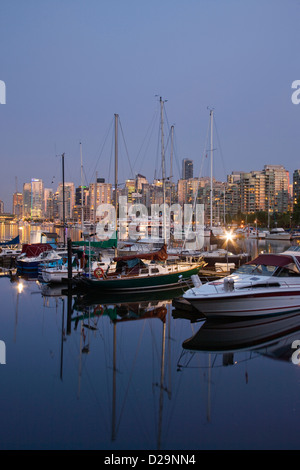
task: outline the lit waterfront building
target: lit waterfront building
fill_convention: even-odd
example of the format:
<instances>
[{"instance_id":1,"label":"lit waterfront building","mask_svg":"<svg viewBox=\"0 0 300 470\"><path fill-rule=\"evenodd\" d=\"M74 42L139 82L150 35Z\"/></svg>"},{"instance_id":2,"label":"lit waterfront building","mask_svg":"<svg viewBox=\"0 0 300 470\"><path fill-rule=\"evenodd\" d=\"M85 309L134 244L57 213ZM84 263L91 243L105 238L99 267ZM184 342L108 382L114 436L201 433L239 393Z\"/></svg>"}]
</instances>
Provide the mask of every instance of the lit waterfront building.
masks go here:
<instances>
[{"instance_id":1,"label":"lit waterfront building","mask_svg":"<svg viewBox=\"0 0 300 470\"><path fill-rule=\"evenodd\" d=\"M36 219L42 219L44 216L44 185L42 180L40 179L33 178L31 181L31 218Z\"/></svg>"},{"instance_id":2,"label":"lit waterfront building","mask_svg":"<svg viewBox=\"0 0 300 470\"><path fill-rule=\"evenodd\" d=\"M24 183L23 186L23 217L26 218L30 218L31 216L31 183Z\"/></svg>"},{"instance_id":3,"label":"lit waterfront building","mask_svg":"<svg viewBox=\"0 0 300 470\"><path fill-rule=\"evenodd\" d=\"M252 171L248 173L241 173L240 178L239 184L240 190L240 211L244 213L253 213L257 211L265 210L265 177L264 172L260 171Z\"/></svg>"},{"instance_id":4,"label":"lit waterfront building","mask_svg":"<svg viewBox=\"0 0 300 470\"><path fill-rule=\"evenodd\" d=\"M298 170L294 170L293 175L293 206L294 206L299 203L300 191L300 169L296 169Z\"/></svg>"},{"instance_id":5,"label":"lit waterfront building","mask_svg":"<svg viewBox=\"0 0 300 470\"><path fill-rule=\"evenodd\" d=\"M13 194L13 214L17 216L17 218L21 219L23 212L23 194L18 192L17 192Z\"/></svg>"},{"instance_id":6,"label":"lit waterfront building","mask_svg":"<svg viewBox=\"0 0 300 470\"><path fill-rule=\"evenodd\" d=\"M101 178L97 178L97 182L89 184L89 198L90 216L91 220L96 220L96 215L97 207L102 204L109 204L113 203L112 198L112 184L108 183L105 183L105 179ZM96 186L96 192L94 191Z\"/></svg>"},{"instance_id":7,"label":"lit waterfront building","mask_svg":"<svg viewBox=\"0 0 300 470\"><path fill-rule=\"evenodd\" d=\"M148 181L146 177L140 174L137 174L135 178L135 191L138 192L142 192L143 186L144 185L148 184Z\"/></svg>"},{"instance_id":8,"label":"lit waterfront building","mask_svg":"<svg viewBox=\"0 0 300 470\"><path fill-rule=\"evenodd\" d=\"M231 215L235 215L239 212L246 213L253 213L258 211L281 212L286 212L289 208L289 198L290 194L289 183L289 172L281 165L265 165L263 170L247 172L233 172L227 178L227 188L228 194L226 198L226 209Z\"/></svg>"},{"instance_id":9,"label":"lit waterfront building","mask_svg":"<svg viewBox=\"0 0 300 470\"><path fill-rule=\"evenodd\" d=\"M47 220L53 220L54 218L54 197L53 190L50 188L45 188L44 191L44 215Z\"/></svg>"},{"instance_id":10,"label":"lit waterfront building","mask_svg":"<svg viewBox=\"0 0 300 470\"><path fill-rule=\"evenodd\" d=\"M187 159L183 159L182 162L182 179L189 179L193 178L193 160Z\"/></svg>"},{"instance_id":11,"label":"lit waterfront building","mask_svg":"<svg viewBox=\"0 0 300 470\"><path fill-rule=\"evenodd\" d=\"M265 210L272 212L281 212L279 213L287 212L289 207L289 172L281 165L265 165L263 172L265 176L265 194L266 206Z\"/></svg>"},{"instance_id":12,"label":"lit waterfront building","mask_svg":"<svg viewBox=\"0 0 300 470\"><path fill-rule=\"evenodd\" d=\"M57 192L58 192L58 216L60 220L63 220L63 216L65 215L65 220L71 220L73 215L73 208L75 204L75 187L73 182L65 182L64 187L64 198L63 195L63 183L59 184ZM64 215L63 206L63 198L65 201L65 213Z\"/></svg>"}]
</instances>

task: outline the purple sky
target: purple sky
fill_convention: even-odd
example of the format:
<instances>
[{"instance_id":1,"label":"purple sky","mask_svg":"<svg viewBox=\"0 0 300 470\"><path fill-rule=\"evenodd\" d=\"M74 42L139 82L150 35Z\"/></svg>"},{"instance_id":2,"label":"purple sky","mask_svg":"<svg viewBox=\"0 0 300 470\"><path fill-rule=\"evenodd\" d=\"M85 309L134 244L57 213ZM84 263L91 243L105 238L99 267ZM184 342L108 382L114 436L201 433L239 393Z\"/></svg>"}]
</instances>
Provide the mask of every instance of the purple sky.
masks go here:
<instances>
[{"instance_id":1,"label":"purple sky","mask_svg":"<svg viewBox=\"0 0 300 470\"><path fill-rule=\"evenodd\" d=\"M283 164L290 172L299 167L300 106L292 103L292 82L300 78L299 59L300 30L299 26L300 2L295 0L253 0L249 2L235 0L84 0L0 0L0 79L6 83L6 105L0 105L0 152L1 158L0 197L5 203L5 211L11 210L13 192L33 177L43 179L46 187L56 189L61 179L61 161L59 157L64 151L66 180L80 184L80 140L82 145L86 184L94 180L96 171L108 181L113 182L112 121L115 113L119 113L122 130L119 134L120 154L120 182L141 172L152 182L155 172L160 172L159 125L159 103L156 94L166 100L165 142L167 146L169 127L175 125L174 179L180 178L181 160L188 157L194 160L194 175L199 176L202 159L208 145L206 138L210 107L215 108L215 176L222 181L233 170L249 171L262 169L265 164ZM205 162L201 176L208 174L208 166ZM168 147L166 151L168 174L169 156Z\"/></svg>"}]
</instances>

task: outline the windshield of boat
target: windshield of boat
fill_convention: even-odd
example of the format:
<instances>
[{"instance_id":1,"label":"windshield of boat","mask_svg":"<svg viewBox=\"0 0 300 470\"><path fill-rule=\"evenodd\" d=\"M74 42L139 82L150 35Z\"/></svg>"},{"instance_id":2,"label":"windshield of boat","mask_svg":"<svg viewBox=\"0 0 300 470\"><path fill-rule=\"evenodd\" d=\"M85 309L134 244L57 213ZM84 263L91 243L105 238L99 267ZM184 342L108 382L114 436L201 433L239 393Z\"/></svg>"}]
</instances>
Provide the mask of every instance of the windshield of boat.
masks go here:
<instances>
[{"instance_id":1,"label":"windshield of boat","mask_svg":"<svg viewBox=\"0 0 300 470\"><path fill-rule=\"evenodd\" d=\"M289 277L294 276L292 277L299 276L300 276L300 273L297 267L294 263L290 263L290 264L283 267L279 267L276 271L275 276L278 277Z\"/></svg>"},{"instance_id":2,"label":"windshield of boat","mask_svg":"<svg viewBox=\"0 0 300 470\"><path fill-rule=\"evenodd\" d=\"M235 271L235 274L255 275L266 276L272 276L275 270L276 270L276 266L272 266L259 264L260 265L252 264L245 264L241 266Z\"/></svg>"}]
</instances>

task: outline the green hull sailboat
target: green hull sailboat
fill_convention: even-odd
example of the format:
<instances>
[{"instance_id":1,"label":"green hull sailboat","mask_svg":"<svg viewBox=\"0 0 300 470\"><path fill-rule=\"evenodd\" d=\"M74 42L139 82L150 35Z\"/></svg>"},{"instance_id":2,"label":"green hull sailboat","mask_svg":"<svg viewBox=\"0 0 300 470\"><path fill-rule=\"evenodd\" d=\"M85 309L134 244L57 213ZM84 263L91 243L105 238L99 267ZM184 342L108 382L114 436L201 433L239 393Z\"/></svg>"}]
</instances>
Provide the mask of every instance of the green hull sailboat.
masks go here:
<instances>
[{"instance_id":1,"label":"green hull sailboat","mask_svg":"<svg viewBox=\"0 0 300 470\"><path fill-rule=\"evenodd\" d=\"M180 282L189 280L192 275L198 274L202 265L185 267L183 265L169 266L170 265L162 266L156 264L152 266L151 264L147 265L143 263L142 267L127 274L118 274L118 272L100 278L81 277L73 280L76 286L85 289L91 289L106 293L114 291L118 293L131 292L148 292L169 289L178 289L180 286ZM136 266L141 266L139 262ZM151 272L155 269L155 273Z\"/></svg>"},{"instance_id":2,"label":"green hull sailboat","mask_svg":"<svg viewBox=\"0 0 300 470\"><path fill-rule=\"evenodd\" d=\"M73 279L74 284L78 287L97 290L97 292L113 292L117 293L132 292L147 292L170 289L178 289L180 286L180 282L188 281L192 275L198 274L203 264L187 263L169 264L166 262L167 258L166 246L164 245L162 249L157 252L147 254L119 257L113 258L116 263L116 269L112 272L105 272L101 269L96 269L93 276L89 277L82 276Z\"/></svg>"}]
</instances>

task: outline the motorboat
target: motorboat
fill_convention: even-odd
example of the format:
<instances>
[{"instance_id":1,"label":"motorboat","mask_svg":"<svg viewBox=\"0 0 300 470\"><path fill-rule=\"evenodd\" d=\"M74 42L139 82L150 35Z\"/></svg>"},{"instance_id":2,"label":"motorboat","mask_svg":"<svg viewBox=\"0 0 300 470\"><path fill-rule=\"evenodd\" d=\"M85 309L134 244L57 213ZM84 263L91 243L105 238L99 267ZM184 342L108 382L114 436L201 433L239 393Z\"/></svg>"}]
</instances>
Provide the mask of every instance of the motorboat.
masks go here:
<instances>
[{"instance_id":1,"label":"motorboat","mask_svg":"<svg viewBox=\"0 0 300 470\"><path fill-rule=\"evenodd\" d=\"M29 244L23 245L21 254L17 257L16 262L17 268L19 273L38 273L38 270L41 264L45 265L46 264L62 259L63 253L57 251L53 249L51 245L44 243L39 243L37 244Z\"/></svg>"},{"instance_id":2,"label":"motorboat","mask_svg":"<svg viewBox=\"0 0 300 470\"><path fill-rule=\"evenodd\" d=\"M39 271L39 275L42 281L50 284L55 283L64 283L68 277L69 273L68 266L68 262L64 263L57 259L57 262L53 264L44 266ZM72 277L76 276L83 273L84 269L79 265L72 266Z\"/></svg>"},{"instance_id":3,"label":"motorboat","mask_svg":"<svg viewBox=\"0 0 300 470\"><path fill-rule=\"evenodd\" d=\"M208 267L216 266L216 263L225 263L225 264L229 263L233 264L237 267L245 263L250 260L250 256L248 253L244 253L236 254L228 250L221 248L215 250L205 251L200 252L199 254L203 260L204 260Z\"/></svg>"},{"instance_id":4,"label":"motorboat","mask_svg":"<svg viewBox=\"0 0 300 470\"><path fill-rule=\"evenodd\" d=\"M232 318L247 317L245 318L280 314L294 311L300 308L300 252L290 249L283 253L275 254L261 254L249 262L241 266L230 275L218 280L202 284L199 278L193 278L194 287L187 290L183 297L187 300L202 314L207 318L221 318L228 317Z\"/></svg>"},{"instance_id":5,"label":"motorboat","mask_svg":"<svg viewBox=\"0 0 300 470\"><path fill-rule=\"evenodd\" d=\"M265 235L265 238L268 240L291 240L291 234L283 229L284 228L274 228L270 230L270 232Z\"/></svg>"},{"instance_id":6,"label":"motorboat","mask_svg":"<svg viewBox=\"0 0 300 470\"><path fill-rule=\"evenodd\" d=\"M235 236L243 238L252 239L265 239L266 237L269 233L269 231L265 230L257 229L257 227L250 226L246 226L248 227L236 229L235 234Z\"/></svg>"}]
</instances>

